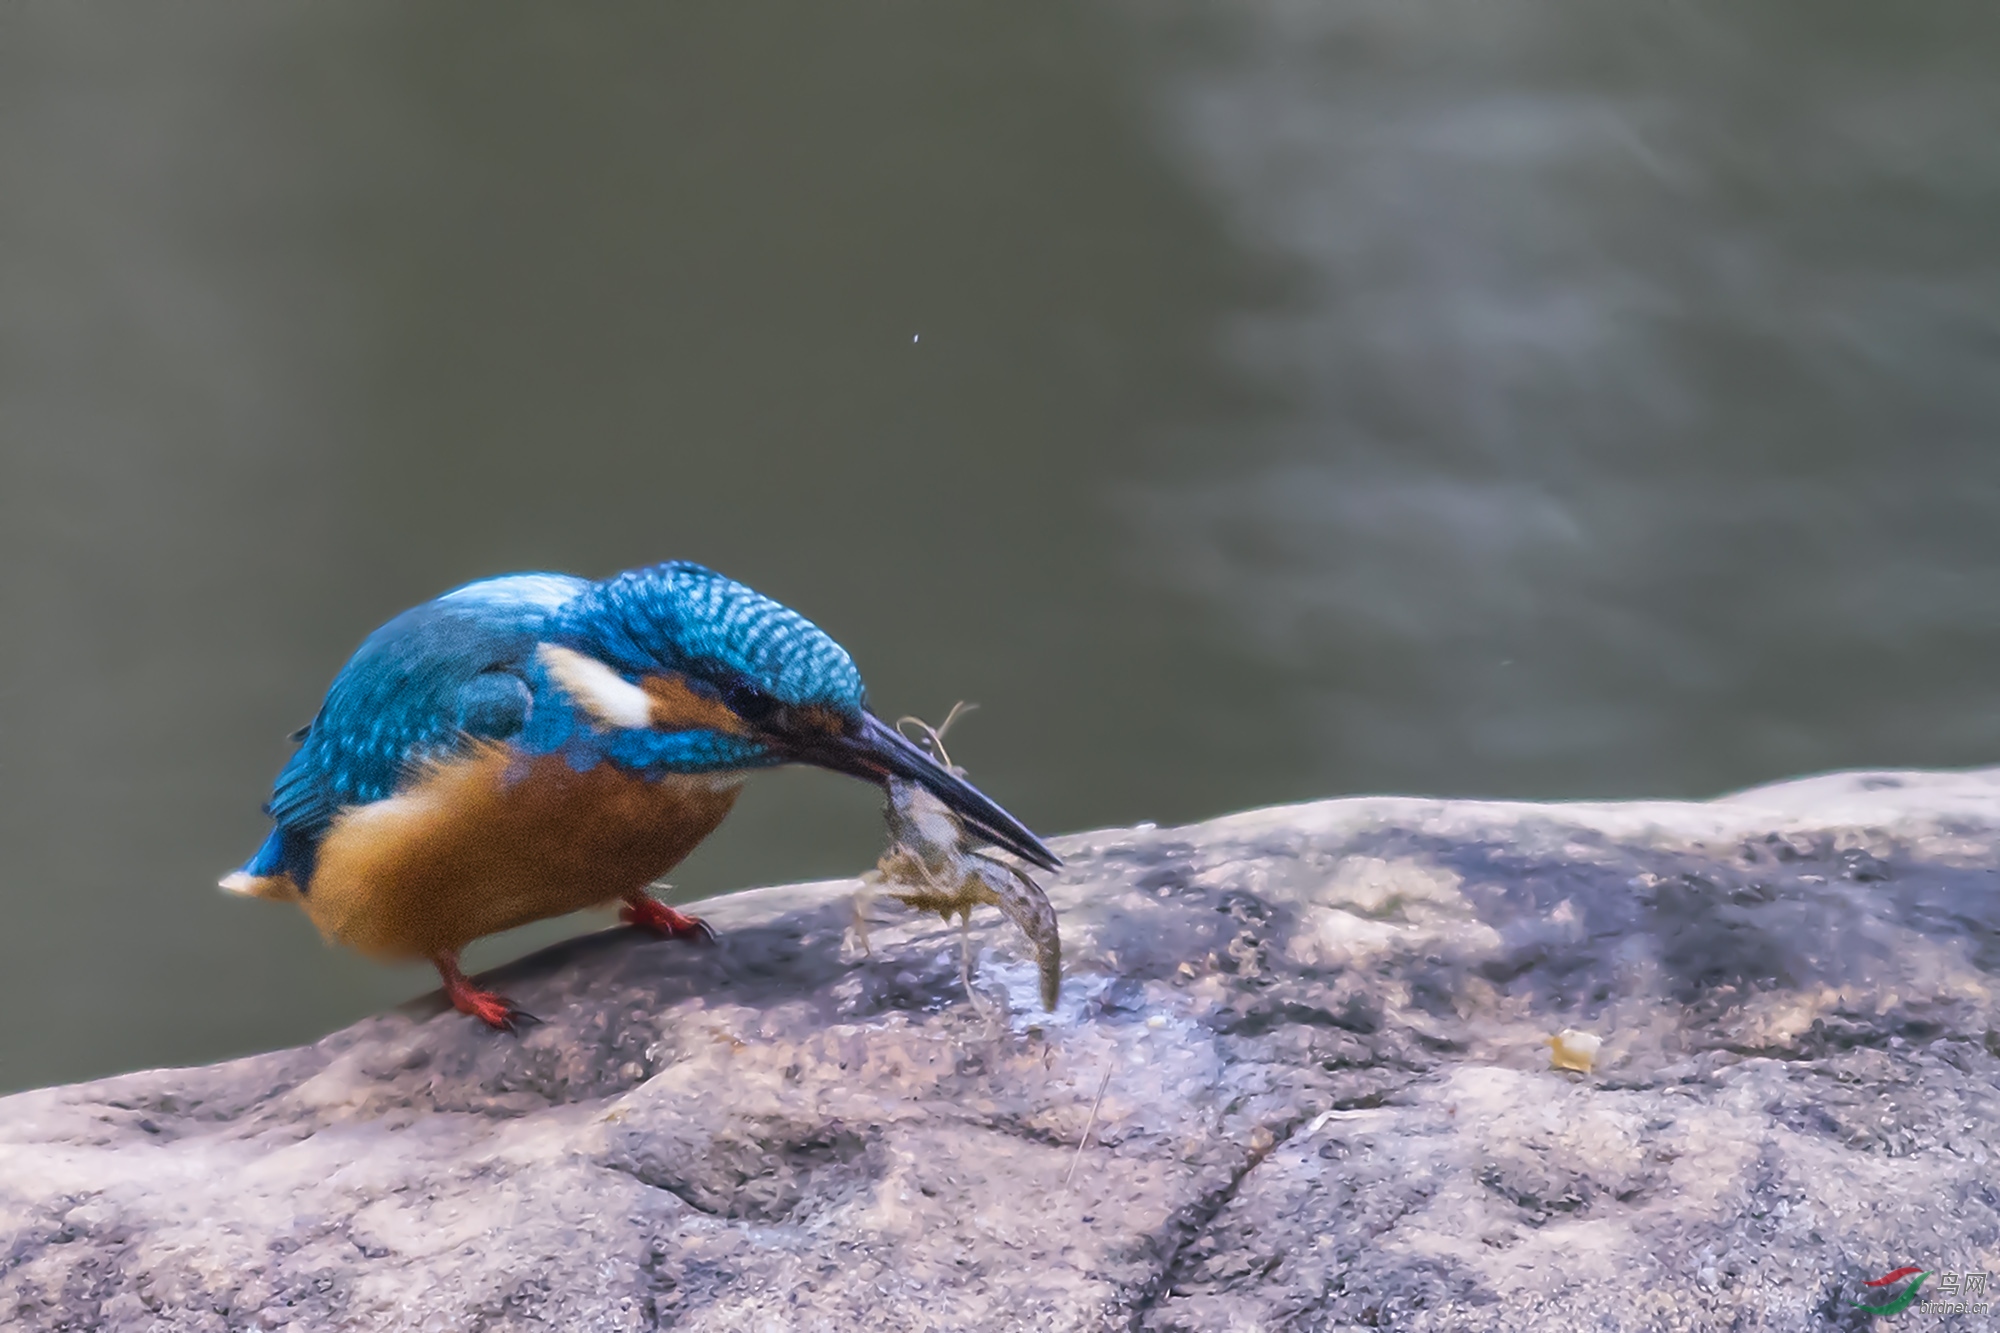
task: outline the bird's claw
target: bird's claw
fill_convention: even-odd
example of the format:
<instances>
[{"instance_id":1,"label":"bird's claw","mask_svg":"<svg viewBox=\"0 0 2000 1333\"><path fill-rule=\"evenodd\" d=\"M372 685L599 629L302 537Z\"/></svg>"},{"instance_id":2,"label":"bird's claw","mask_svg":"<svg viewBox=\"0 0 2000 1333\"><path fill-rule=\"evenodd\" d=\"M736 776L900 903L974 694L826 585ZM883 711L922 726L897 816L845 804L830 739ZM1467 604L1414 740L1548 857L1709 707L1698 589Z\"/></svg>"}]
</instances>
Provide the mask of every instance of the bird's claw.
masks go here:
<instances>
[{"instance_id":1,"label":"bird's claw","mask_svg":"<svg viewBox=\"0 0 2000 1333\"><path fill-rule=\"evenodd\" d=\"M716 931L703 920L681 912L647 895L626 899L619 916L624 923L646 929L663 938L685 939L712 944L717 941Z\"/></svg>"},{"instance_id":2,"label":"bird's claw","mask_svg":"<svg viewBox=\"0 0 2000 1333\"><path fill-rule=\"evenodd\" d=\"M499 1029L517 1037L522 1035L529 1029L544 1025L544 1021L535 1015L524 1010L510 1006L504 1019L497 1025Z\"/></svg>"},{"instance_id":3,"label":"bird's claw","mask_svg":"<svg viewBox=\"0 0 2000 1333\"><path fill-rule=\"evenodd\" d=\"M504 995L465 986L448 988L448 995L455 1009L479 1020L495 1030L518 1036L530 1028L542 1024L543 1020L517 1006Z\"/></svg>"}]
</instances>

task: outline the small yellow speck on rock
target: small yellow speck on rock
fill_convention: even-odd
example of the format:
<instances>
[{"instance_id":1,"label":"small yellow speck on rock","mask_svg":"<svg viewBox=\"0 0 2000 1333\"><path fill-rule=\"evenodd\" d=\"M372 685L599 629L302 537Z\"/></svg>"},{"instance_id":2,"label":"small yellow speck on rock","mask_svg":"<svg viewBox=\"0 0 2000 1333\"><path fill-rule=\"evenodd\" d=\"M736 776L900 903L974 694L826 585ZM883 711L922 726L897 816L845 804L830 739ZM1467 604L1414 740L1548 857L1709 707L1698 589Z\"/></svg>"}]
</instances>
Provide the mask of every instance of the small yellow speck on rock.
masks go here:
<instances>
[{"instance_id":1,"label":"small yellow speck on rock","mask_svg":"<svg viewBox=\"0 0 2000 1333\"><path fill-rule=\"evenodd\" d=\"M1551 1064L1553 1068L1572 1070L1587 1074L1591 1072L1602 1044L1602 1037L1575 1029L1566 1029L1546 1040L1551 1050Z\"/></svg>"}]
</instances>

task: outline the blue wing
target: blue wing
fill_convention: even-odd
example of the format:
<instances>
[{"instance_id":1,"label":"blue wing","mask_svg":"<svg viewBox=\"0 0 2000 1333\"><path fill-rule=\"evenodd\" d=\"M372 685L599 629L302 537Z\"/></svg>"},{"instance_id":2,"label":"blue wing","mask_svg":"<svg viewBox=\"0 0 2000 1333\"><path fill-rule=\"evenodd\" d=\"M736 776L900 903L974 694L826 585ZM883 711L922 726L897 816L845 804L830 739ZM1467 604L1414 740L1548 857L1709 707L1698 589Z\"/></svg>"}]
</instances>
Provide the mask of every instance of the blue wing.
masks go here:
<instances>
[{"instance_id":1,"label":"blue wing","mask_svg":"<svg viewBox=\"0 0 2000 1333\"><path fill-rule=\"evenodd\" d=\"M549 573L484 579L401 614L371 635L337 675L323 705L276 782L266 810L278 827L247 869L252 875L287 871L301 888L308 882L316 846L341 808L386 799L415 764L459 753L476 739L507 740L521 733L531 715L530 659L541 630L555 609L591 585L584 580Z\"/></svg>"},{"instance_id":2,"label":"blue wing","mask_svg":"<svg viewBox=\"0 0 2000 1333\"><path fill-rule=\"evenodd\" d=\"M555 574L514 575L471 584L405 613L372 634L338 675L265 806L278 827L243 871L253 878L286 872L300 890L309 882L318 844L341 810L393 796L415 765L459 753L475 739L508 740L530 755L560 754L579 772L606 761L637 774L743 769L781 763L783 757L749 736L712 730L609 726L585 716L534 655L543 640L583 653L631 680L659 673L686 675L723 694L743 688L781 704L830 706L854 714L866 707L859 675L846 651L797 613L702 566L672 561L595 583Z\"/></svg>"}]
</instances>

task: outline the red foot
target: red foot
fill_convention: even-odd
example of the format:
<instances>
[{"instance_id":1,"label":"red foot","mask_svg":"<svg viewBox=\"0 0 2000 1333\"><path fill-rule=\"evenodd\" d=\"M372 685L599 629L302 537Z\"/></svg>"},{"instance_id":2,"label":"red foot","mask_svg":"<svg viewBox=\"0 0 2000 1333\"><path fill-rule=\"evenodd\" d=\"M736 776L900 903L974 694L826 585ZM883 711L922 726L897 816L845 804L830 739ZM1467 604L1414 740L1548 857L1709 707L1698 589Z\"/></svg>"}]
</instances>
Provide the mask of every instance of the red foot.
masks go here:
<instances>
[{"instance_id":1,"label":"red foot","mask_svg":"<svg viewBox=\"0 0 2000 1333\"><path fill-rule=\"evenodd\" d=\"M455 955L440 955L434 961L443 980L445 993L455 1009L478 1019L495 1029L517 1035L526 1028L539 1024L541 1020L517 1007L504 996L474 987L459 969Z\"/></svg>"},{"instance_id":2,"label":"red foot","mask_svg":"<svg viewBox=\"0 0 2000 1333\"><path fill-rule=\"evenodd\" d=\"M716 940L715 931L700 919L683 913L645 894L627 897L620 911L620 921L651 931L664 938L697 939L707 943Z\"/></svg>"}]
</instances>

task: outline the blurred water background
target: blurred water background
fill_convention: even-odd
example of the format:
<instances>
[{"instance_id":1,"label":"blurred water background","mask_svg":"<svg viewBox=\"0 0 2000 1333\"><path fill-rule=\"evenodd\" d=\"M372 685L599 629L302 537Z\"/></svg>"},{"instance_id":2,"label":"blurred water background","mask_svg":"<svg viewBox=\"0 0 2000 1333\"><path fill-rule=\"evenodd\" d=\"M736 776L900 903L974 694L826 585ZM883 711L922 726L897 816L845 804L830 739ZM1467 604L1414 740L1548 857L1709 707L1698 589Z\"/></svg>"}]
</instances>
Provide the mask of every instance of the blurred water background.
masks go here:
<instances>
[{"instance_id":1,"label":"blurred water background","mask_svg":"<svg viewBox=\"0 0 2000 1333\"><path fill-rule=\"evenodd\" d=\"M851 647L887 714L981 702L953 747L983 785L1041 831L1196 818L1262 803L1372 791L1540 797L1696 796L1828 767L1991 763L2000 741L2000 10L1965 2L1606 6L1581 0L1159 0L567 7L388 3L42 3L0 9L0 1009L0 1088L304 1041L435 982L324 948L296 910L224 899L212 885L257 844L267 784L346 653L383 618L467 578L530 567L598 574L674 556L702 560L800 608ZM679 896L861 869L882 837L871 792L826 774L759 778L725 828L675 876ZM483 964L580 926L565 921L482 946Z\"/></svg>"}]
</instances>

